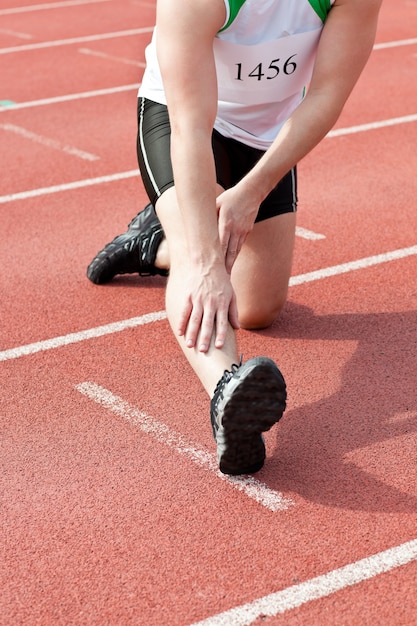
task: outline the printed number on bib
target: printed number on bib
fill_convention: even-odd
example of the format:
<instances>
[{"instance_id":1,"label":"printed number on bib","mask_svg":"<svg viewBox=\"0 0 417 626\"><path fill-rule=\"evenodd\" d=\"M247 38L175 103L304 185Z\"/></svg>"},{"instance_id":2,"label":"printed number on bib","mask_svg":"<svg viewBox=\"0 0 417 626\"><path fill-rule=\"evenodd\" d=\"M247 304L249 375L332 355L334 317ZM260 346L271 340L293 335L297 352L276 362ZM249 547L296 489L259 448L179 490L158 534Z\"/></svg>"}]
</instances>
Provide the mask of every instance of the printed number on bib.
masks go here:
<instances>
[{"instance_id":1,"label":"printed number on bib","mask_svg":"<svg viewBox=\"0 0 417 626\"><path fill-rule=\"evenodd\" d=\"M295 72L297 68L297 65L294 59L297 55L293 53L281 66L281 59L277 58L272 60L266 69L265 65L261 62L252 70L246 73L242 63L236 63L237 71L235 78L235 80L242 81L246 78L255 78L259 81L263 80L272 80L276 78L281 74L289 76Z\"/></svg>"},{"instance_id":2,"label":"printed number on bib","mask_svg":"<svg viewBox=\"0 0 417 626\"><path fill-rule=\"evenodd\" d=\"M245 45L233 43L219 38L215 38L214 45L219 100L226 102L247 105L253 105L271 103L282 101L296 94L302 94L305 87L310 82L314 61L316 48L321 34L321 28L310 32L292 35L274 40L252 45Z\"/></svg>"}]
</instances>

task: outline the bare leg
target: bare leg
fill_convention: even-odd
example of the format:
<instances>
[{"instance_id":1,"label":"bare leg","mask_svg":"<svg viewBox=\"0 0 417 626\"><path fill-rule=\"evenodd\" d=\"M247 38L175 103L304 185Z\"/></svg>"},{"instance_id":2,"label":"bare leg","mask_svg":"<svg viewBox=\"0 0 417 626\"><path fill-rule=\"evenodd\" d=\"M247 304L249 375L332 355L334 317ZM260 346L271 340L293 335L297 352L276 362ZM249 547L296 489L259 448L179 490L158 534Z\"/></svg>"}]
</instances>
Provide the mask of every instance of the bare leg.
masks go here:
<instances>
[{"instance_id":1,"label":"bare leg","mask_svg":"<svg viewBox=\"0 0 417 626\"><path fill-rule=\"evenodd\" d=\"M285 303L292 262L296 217L294 213L289 213L255 224L253 231L249 234L232 271L232 282L237 298L239 318L242 327L250 329L263 328L271 324ZM175 333L180 313L178 296L182 288L182 276L181 267L188 262L181 217L176 200L175 189L171 188L160 197L156 205L157 212L167 237L161 244L156 261L159 267L171 268L166 293L166 308L171 327ZM176 337L187 359L210 396L224 371L239 360L234 329L230 325L226 341L222 349L215 348L213 343L206 354L187 347L183 337Z\"/></svg>"},{"instance_id":2,"label":"bare leg","mask_svg":"<svg viewBox=\"0 0 417 626\"><path fill-rule=\"evenodd\" d=\"M268 327L275 319L285 304L291 272L294 246L296 219L296 213L287 213L257 223L249 234L232 270L232 282L237 298L237 304L239 315L239 322L242 328L253 329Z\"/></svg>"},{"instance_id":3,"label":"bare leg","mask_svg":"<svg viewBox=\"0 0 417 626\"><path fill-rule=\"evenodd\" d=\"M202 383L209 396L212 396L217 383L226 369L230 370L232 363L238 363L238 357L234 330L229 326L225 344L221 349L215 348L212 342L207 353L200 352L196 349L186 347L184 337L179 337L176 331L180 315L180 300L178 296L182 293L183 285L183 277L182 268L186 266L188 261L181 215L177 205L175 189L171 188L165 192L158 200L156 204L156 209L166 235L165 248L158 252L157 262L162 263L163 255L169 254L169 262L170 272L166 292L166 310L171 327L188 361Z\"/></svg>"}]
</instances>

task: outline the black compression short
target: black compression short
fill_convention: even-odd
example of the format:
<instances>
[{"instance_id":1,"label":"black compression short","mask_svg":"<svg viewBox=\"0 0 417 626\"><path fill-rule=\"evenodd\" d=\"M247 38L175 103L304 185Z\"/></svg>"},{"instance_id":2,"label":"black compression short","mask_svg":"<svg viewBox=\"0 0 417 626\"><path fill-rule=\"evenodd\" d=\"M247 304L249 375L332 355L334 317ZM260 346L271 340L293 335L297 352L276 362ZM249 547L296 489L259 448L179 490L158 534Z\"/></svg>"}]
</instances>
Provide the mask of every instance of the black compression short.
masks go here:
<instances>
[{"instance_id":1,"label":"black compression short","mask_svg":"<svg viewBox=\"0 0 417 626\"><path fill-rule=\"evenodd\" d=\"M171 133L167 106L139 97L138 104L138 124L137 147L138 162L144 185L150 201L154 204L163 192L174 185L173 175L170 154L170 137ZM262 155L263 151L253 148L235 140L223 136L214 129L212 137L212 145L216 168L217 182L225 189L232 187L252 168ZM261 221L281 214L297 211L297 185L296 168L293 168L277 185L260 205L256 221Z\"/></svg>"}]
</instances>

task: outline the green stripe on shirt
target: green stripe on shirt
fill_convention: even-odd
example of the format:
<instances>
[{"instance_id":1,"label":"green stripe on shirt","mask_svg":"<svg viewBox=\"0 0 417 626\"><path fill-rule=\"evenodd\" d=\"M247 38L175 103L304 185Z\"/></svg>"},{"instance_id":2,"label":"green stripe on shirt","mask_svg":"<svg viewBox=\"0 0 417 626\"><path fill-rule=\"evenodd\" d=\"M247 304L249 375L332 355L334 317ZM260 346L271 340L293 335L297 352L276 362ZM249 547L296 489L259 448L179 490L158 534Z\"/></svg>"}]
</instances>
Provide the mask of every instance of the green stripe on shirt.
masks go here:
<instances>
[{"instance_id":1,"label":"green stripe on shirt","mask_svg":"<svg viewBox=\"0 0 417 626\"><path fill-rule=\"evenodd\" d=\"M324 23L329 12L332 7L330 0L308 0L310 4L314 10Z\"/></svg>"},{"instance_id":2,"label":"green stripe on shirt","mask_svg":"<svg viewBox=\"0 0 417 626\"><path fill-rule=\"evenodd\" d=\"M230 13L229 18L227 22L222 28L219 32L221 32L226 29L232 24L236 17L239 11L245 2L247 0L228 0L229 7Z\"/></svg>"}]
</instances>

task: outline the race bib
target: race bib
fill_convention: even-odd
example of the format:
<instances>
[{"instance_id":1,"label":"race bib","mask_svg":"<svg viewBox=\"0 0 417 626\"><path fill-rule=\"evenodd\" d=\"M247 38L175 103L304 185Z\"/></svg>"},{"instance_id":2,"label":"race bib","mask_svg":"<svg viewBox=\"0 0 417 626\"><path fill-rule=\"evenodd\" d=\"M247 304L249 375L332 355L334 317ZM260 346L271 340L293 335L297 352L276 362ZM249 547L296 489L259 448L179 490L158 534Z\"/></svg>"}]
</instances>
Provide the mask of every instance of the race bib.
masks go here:
<instances>
[{"instance_id":1,"label":"race bib","mask_svg":"<svg viewBox=\"0 0 417 626\"><path fill-rule=\"evenodd\" d=\"M219 95L219 100L230 102L250 105L263 104L282 101L299 92L309 83L312 74L316 52L322 29L289 36L255 45L242 45L215 38L214 45Z\"/></svg>"}]
</instances>

